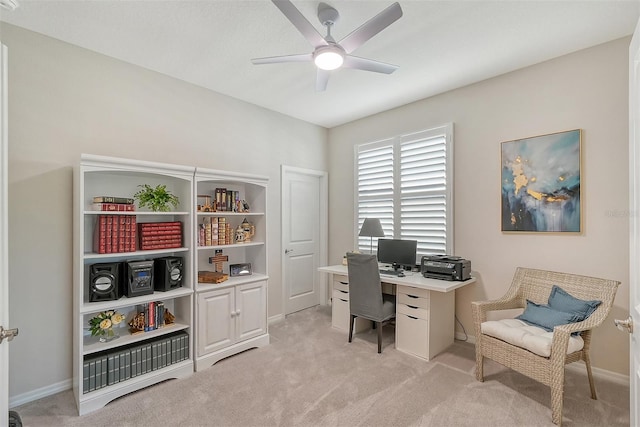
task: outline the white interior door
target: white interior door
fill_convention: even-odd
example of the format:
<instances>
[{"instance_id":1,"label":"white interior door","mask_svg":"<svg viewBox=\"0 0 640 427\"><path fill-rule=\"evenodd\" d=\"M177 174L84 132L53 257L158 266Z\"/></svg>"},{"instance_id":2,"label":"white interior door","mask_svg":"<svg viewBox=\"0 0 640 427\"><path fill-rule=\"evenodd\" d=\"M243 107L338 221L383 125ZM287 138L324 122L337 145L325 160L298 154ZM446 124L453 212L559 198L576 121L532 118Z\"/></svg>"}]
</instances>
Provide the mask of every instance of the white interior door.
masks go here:
<instances>
[{"instance_id":1,"label":"white interior door","mask_svg":"<svg viewBox=\"0 0 640 427\"><path fill-rule=\"evenodd\" d=\"M8 328L9 317L8 290L8 162L7 158L8 154L7 103L7 49L5 45L0 45L0 132L0 327ZM8 347L7 340L3 340L0 344L0 418L0 426L8 419L8 371Z\"/></svg>"},{"instance_id":2,"label":"white interior door","mask_svg":"<svg viewBox=\"0 0 640 427\"><path fill-rule=\"evenodd\" d=\"M282 233L283 263L284 299L285 315L325 302L320 299L326 293L317 268L326 263L327 186L326 173L285 166L282 166Z\"/></svg>"},{"instance_id":3,"label":"white interior door","mask_svg":"<svg viewBox=\"0 0 640 427\"><path fill-rule=\"evenodd\" d=\"M640 156L640 21L639 21L630 46L629 100L630 116L630 168L629 172L630 178L630 298L629 306L630 317L627 321L631 323L630 356L630 425L635 426L640 425L640 416L638 400L640 396L640 261L640 217Z\"/></svg>"}]
</instances>

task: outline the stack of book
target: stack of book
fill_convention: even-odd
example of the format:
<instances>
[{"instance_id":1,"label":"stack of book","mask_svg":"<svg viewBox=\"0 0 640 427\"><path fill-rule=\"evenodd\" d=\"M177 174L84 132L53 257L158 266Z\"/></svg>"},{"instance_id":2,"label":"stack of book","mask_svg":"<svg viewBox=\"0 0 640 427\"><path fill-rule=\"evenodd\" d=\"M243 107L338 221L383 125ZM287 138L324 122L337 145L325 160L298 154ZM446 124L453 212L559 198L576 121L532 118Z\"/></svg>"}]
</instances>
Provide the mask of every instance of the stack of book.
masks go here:
<instances>
[{"instance_id":1,"label":"stack of book","mask_svg":"<svg viewBox=\"0 0 640 427\"><path fill-rule=\"evenodd\" d=\"M150 250L176 248L182 247L182 222L178 221L170 222L138 223L138 233L140 245L140 250Z\"/></svg>"},{"instance_id":2,"label":"stack of book","mask_svg":"<svg viewBox=\"0 0 640 427\"><path fill-rule=\"evenodd\" d=\"M231 190L224 188L216 188L214 200L215 200L214 206L216 211L231 211L235 212L240 201L239 191Z\"/></svg>"},{"instance_id":3,"label":"stack of book","mask_svg":"<svg viewBox=\"0 0 640 427\"><path fill-rule=\"evenodd\" d=\"M85 357L83 364L83 393L88 393L147 373L180 362L189 358L189 336L185 331L175 333L134 345L109 351L95 355Z\"/></svg>"},{"instance_id":4,"label":"stack of book","mask_svg":"<svg viewBox=\"0 0 640 427\"><path fill-rule=\"evenodd\" d=\"M136 251L136 215L98 215L94 231L94 237L93 248L94 252L101 254L111 253L130 252Z\"/></svg>"},{"instance_id":5,"label":"stack of book","mask_svg":"<svg viewBox=\"0 0 640 427\"><path fill-rule=\"evenodd\" d=\"M143 313L145 321L144 326L144 330L145 332L154 330L162 327L166 324L164 320L165 308L163 301L153 301L148 303L142 304L137 306L138 313Z\"/></svg>"},{"instance_id":6,"label":"stack of book","mask_svg":"<svg viewBox=\"0 0 640 427\"><path fill-rule=\"evenodd\" d=\"M113 212L117 211L121 212L126 211L135 211L134 199L130 198L119 197L109 196L97 196L93 198L92 210L97 211L108 211Z\"/></svg>"},{"instance_id":7,"label":"stack of book","mask_svg":"<svg viewBox=\"0 0 640 427\"><path fill-rule=\"evenodd\" d=\"M231 226L224 217L205 217L202 224L199 224L198 246L211 246L232 244L234 243L233 234L233 230Z\"/></svg>"}]
</instances>

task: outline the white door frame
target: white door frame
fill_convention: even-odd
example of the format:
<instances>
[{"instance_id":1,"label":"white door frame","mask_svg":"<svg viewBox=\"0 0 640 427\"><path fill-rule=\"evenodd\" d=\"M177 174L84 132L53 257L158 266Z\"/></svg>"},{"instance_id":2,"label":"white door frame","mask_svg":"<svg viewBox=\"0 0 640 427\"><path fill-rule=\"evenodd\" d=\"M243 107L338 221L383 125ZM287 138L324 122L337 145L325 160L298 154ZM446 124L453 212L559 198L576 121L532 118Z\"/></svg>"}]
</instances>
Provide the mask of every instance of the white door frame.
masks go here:
<instances>
[{"instance_id":1,"label":"white door frame","mask_svg":"<svg viewBox=\"0 0 640 427\"><path fill-rule=\"evenodd\" d=\"M629 351L630 367L630 425L634 426L640 424L640 412L638 400L640 399L640 355L638 350L640 346L640 266L638 262L638 256L640 256L640 123L640 20L639 20L629 48L629 177L630 183L629 187L630 227L630 254L629 312L633 325L633 331L630 335L630 347Z\"/></svg>"},{"instance_id":2,"label":"white door frame","mask_svg":"<svg viewBox=\"0 0 640 427\"><path fill-rule=\"evenodd\" d=\"M285 173L289 172L303 174L318 177L320 181L320 199L319 203L320 209L319 240L320 251L319 256L319 264L322 266L327 265L328 253L328 172L283 165L281 165L281 198L284 192L285 183L284 179ZM286 285L285 280L286 266L284 250L286 245L284 231L281 234L281 251L280 255L281 265L281 273L283 290L282 295L282 301L283 317L286 313L286 293L284 288ZM320 299L319 303L322 305L328 305L327 290L327 282L320 272L314 273L319 275L319 287ZM281 199L281 230L284 230L285 224L283 224L283 208L284 200Z\"/></svg>"},{"instance_id":3,"label":"white door frame","mask_svg":"<svg viewBox=\"0 0 640 427\"><path fill-rule=\"evenodd\" d=\"M0 325L7 329L9 328L8 277L8 99L7 92L8 88L7 67L7 47L1 43L0 48ZM9 357L8 344L5 339L0 346L0 420L0 425L5 424L1 421L7 420L8 416L9 384L8 380L9 370Z\"/></svg>"}]
</instances>

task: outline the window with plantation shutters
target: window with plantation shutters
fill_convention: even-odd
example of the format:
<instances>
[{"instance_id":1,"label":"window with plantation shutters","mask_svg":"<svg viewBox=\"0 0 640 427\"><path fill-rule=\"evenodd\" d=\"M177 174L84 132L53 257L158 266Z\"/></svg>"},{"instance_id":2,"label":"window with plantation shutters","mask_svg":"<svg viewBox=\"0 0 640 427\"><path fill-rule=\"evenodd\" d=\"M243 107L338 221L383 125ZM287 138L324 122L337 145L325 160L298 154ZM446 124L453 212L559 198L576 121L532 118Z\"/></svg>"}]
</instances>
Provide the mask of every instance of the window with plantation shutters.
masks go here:
<instances>
[{"instance_id":1,"label":"window with plantation shutters","mask_svg":"<svg viewBox=\"0 0 640 427\"><path fill-rule=\"evenodd\" d=\"M356 236L367 216L380 219L386 238L418 240L418 261L423 254L453 254L453 197L452 124L444 126L373 143L363 144L356 147L356 177L357 201L356 212L358 228ZM376 238L358 237L358 249L364 252L376 251ZM369 248L373 239L373 248Z\"/></svg>"}]
</instances>

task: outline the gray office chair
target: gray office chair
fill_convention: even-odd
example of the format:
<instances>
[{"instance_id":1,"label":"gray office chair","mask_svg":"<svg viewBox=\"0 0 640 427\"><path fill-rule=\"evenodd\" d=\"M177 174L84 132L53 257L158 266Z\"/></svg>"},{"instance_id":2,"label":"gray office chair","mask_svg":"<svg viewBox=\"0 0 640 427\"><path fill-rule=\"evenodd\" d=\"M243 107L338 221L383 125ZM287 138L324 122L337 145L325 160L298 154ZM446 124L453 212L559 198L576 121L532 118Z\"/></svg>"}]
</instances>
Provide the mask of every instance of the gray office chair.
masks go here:
<instances>
[{"instance_id":1,"label":"gray office chair","mask_svg":"<svg viewBox=\"0 0 640 427\"><path fill-rule=\"evenodd\" d=\"M382 323L395 318L395 295L383 295L377 259L375 255L348 253L347 258L349 285L350 324L349 333L349 342L352 342L354 324L356 316L373 321L377 327L378 345L378 353L382 352Z\"/></svg>"}]
</instances>

